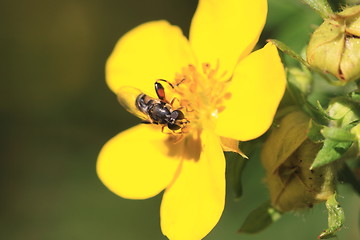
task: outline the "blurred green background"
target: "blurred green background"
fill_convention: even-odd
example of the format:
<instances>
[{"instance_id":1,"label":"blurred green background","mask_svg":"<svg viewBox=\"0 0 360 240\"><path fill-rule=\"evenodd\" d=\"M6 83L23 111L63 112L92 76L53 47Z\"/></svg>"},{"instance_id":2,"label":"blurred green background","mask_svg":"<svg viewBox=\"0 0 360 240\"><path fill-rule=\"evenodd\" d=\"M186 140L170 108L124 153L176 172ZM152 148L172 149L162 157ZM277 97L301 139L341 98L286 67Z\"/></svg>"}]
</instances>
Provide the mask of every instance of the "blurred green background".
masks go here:
<instances>
[{"instance_id":1,"label":"blurred green background","mask_svg":"<svg viewBox=\"0 0 360 240\"><path fill-rule=\"evenodd\" d=\"M68 0L58 1L46 0L10 1L0 0L1 50L1 93L0 98L1 153L0 182L1 186L0 239L18 240L129 239L165 240L159 225L159 209L161 196L142 201L126 200L116 196L105 188L96 176L95 167L97 155L103 144L117 133L140 122L121 108L112 92L106 86L104 76L104 64L119 37L137 25L150 20L166 19L188 32L191 19L197 4L197 0ZM240 235L235 233L249 212L267 199L268 194L263 181L264 171L258 161L250 161L244 173L244 197L234 202L234 195L229 186L225 211L218 225L205 239L224 239L228 240L249 239L314 239L327 226L327 214L323 205L295 214L287 214L278 222L258 235ZM268 21L260 42L263 46L265 38L276 38L281 40L299 52L305 45L315 25L322 20L297 0L270 0ZM360 199L346 185L340 188L340 200L346 211L345 227L339 235L339 239L360 239L359 224Z\"/></svg>"}]
</instances>

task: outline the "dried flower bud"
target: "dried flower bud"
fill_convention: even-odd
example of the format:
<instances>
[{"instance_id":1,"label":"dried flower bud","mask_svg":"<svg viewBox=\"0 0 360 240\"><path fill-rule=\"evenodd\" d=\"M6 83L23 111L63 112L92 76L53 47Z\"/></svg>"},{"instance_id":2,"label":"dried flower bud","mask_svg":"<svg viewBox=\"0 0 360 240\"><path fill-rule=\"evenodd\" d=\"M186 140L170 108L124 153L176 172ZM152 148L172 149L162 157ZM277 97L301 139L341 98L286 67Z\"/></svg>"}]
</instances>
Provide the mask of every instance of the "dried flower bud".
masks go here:
<instances>
[{"instance_id":1,"label":"dried flower bud","mask_svg":"<svg viewBox=\"0 0 360 240\"><path fill-rule=\"evenodd\" d=\"M360 77L360 5L348 8L341 12L333 15L330 18L325 20L315 31L312 35L307 50L307 60L310 65L326 73L330 73L343 82L347 82L359 79Z\"/></svg>"},{"instance_id":2,"label":"dried flower bud","mask_svg":"<svg viewBox=\"0 0 360 240\"><path fill-rule=\"evenodd\" d=\"M331 164L310 171L310 167L322 145L314 143L307 139L307 131L310 119L301 111L294 111L284 117L281 121L279 127L273 130L264 145L263 150L261 155L262 161L267 173L266 180L270 193L272 206L281 212L291 211L309 207L316 203L324 201L334 193L334 172Z\"/></svg>"}]
</instances>

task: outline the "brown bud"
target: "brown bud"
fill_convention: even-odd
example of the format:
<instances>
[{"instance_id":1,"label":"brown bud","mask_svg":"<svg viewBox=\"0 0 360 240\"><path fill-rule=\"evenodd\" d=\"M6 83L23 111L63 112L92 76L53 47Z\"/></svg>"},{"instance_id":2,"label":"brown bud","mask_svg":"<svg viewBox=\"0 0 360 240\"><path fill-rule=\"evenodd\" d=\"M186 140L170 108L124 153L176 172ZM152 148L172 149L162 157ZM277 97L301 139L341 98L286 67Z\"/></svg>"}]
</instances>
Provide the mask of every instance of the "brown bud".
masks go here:
<instances>
[{"instance_id":1,"label":"brown bud","mask_svg":"<svg viewBox=\"0 0 360 240\"><path fill-rule=\"evenodd\" d=\"M311 205L324 201L334 193L334 175L333 167L329 165L310 171L310 167L322 145L314 143L307 139L307 131L310 119L301 111L294 111L283 118L280 122L279 127L273 130L264 145L261 156L263 164L266 170L266 182L268 186L273 207L282 212L291 211L313 206Z\"/></svg>"}]
</instances>

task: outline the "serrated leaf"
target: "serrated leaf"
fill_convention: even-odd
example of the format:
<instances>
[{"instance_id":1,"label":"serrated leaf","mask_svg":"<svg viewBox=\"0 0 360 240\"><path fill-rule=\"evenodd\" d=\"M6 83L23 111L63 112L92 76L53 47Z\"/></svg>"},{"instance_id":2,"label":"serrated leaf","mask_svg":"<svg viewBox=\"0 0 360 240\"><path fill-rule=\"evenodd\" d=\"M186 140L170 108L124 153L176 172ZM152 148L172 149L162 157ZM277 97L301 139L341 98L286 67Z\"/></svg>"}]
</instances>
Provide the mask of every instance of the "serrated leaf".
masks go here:
<instances>
[{"instance_id":1,"label":"serrated leaf","mask_svg":"<svg viewBox=\"0 0 360 240\"><path fill-rule=\"evenodd\" d=\"M271 224L281 218L281 213L276 210L271 206L270 201L268 201L257 208L251 212L249 214L241 227L238 231L241 233L255 233L259 232L267 227Z\"/></svg>"},{"instance_id":2,"label":"serrated leaf","mask_svg":"<svg viewBox=\"0 0 360 240\"><path fill-rule=\"evenodd\" d=\"M333 13L332 9L327 0L302 0L303 2L309 6L314 10L324 19L329 18Z\"/></svg>"},{"instance_id":3,"label":"serrated leaf","mask_svg":"<svg viewBox=\"0 0 360 240\"><path fill-rule=\"evenodd\" d=\"M318 239L326 239L336 237L335 233L340 230L343 225L345 216L344 215L344 211L336 200L336 194L333 194L326 202L326 206L328 213L328 228L321 233L318 237Z\"/></svg>"},{"instance_id":4,"label":"serrated leaf","mask_svg":"<svg viewBox=\"0 0 360 240\"><path fill-rule=\"evenodd\" d=\"M308 132L307 135L310 140L316 143L324 140L324 136L322 135L321 130L326 126L322 125L321 125L312 120L311 119L309 126Z\"/></svg>"},{"instance_id":5,"label":"serrated leaf","mask_svg":"<svg viewBox=\"0 0 360 240\"><path fill-rule=\"evenodd\" d=\"M318 153L313 163L310 168L311 169L312 169L323 166L339 159L343 156L353 143L352 141L341 141L343 142L336 141L329 139L325 139L324 144L320 151Z\"/></svg>"},{"instance_id":6,"label":"serrated leaf","mask_svg":"<svg viewBox=\"0 0 360 240\"><path fill-rule=\"evenodd\" d=\"M356 140L356 136L347 130L348 129L333 127L324 127L321 131L322 135L327 139L329 139L340 142L351 142Z\"/></svg>"}]
</instances>

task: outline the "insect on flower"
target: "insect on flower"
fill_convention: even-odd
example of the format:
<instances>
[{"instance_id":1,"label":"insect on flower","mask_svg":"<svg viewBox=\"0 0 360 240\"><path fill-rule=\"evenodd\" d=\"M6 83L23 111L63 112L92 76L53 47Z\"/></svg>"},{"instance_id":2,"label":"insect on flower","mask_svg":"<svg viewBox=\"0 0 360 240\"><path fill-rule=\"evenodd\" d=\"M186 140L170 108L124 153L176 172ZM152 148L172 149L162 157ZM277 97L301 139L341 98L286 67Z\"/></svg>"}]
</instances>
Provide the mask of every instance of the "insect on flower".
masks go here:
<instances>
[{"instance_id":1,"label":"insect on flower","mask_svg":"<svg viewBox=\"0 0 360 240\"><path fill-rule=\"evenodd\" d=\"M286 77L282 63L275 46L271 43L256 51L250 53L258 40L266 19L267 7L267 0L248 1L242 0L200 0L190 28L189 39L184 36L180 28L163 20L144 23L125 34L117 43L106 64L106 81L111 90L118 96L120 102L125 108L148 124L137 125L118 134L106 143L100 152L97 164L97 172L102 182L115 194L128 199L145 199L155 196L164 190L160 211L162 233L172 240L199 240L205 237L220 219L225 203L225 158L223 151L233 151L239 153L238 140L245 141L257 138L269 128L285 89Z\"/></svg>"},{"instance_id":2,"label":"insect on flower","mask_svg":"<svg viewBox=\"0 0 360 240\"><path fill-rule=\"evenodd\" d=\"M146 94L135 88L131 87L124 87L120 89L118 96L119 101L124 108L131 113L143 120L142 123L151 124L162 125L162 133L166 127L172 131L168 133L182 134L184 129L190 121L186 118L182 110L179 110L183 108L181 105L179 108L174 108L174 103L179 100L175 97L169 101L166 99L165 90L163 86L160 81L166 82L174 90L181 82L175 85L175 86L166 80L160 79L155 82L155 91L158 98L154 98Z\"/></svg>"}]
</instances>

